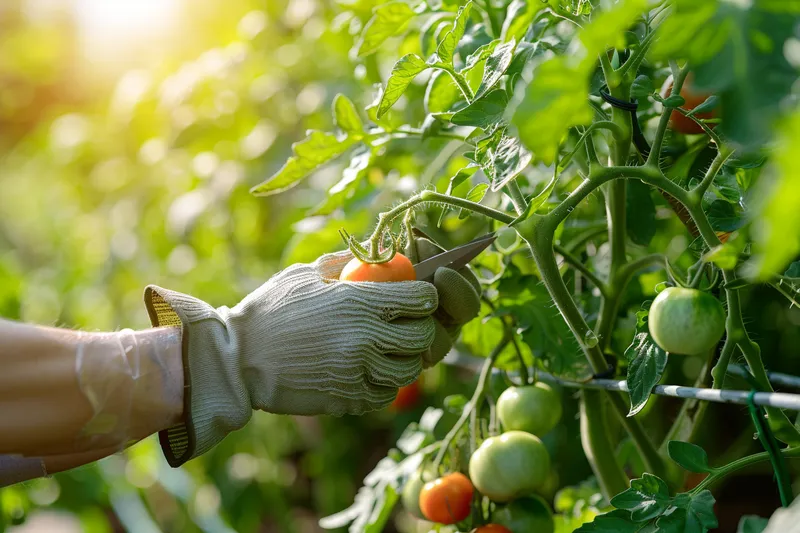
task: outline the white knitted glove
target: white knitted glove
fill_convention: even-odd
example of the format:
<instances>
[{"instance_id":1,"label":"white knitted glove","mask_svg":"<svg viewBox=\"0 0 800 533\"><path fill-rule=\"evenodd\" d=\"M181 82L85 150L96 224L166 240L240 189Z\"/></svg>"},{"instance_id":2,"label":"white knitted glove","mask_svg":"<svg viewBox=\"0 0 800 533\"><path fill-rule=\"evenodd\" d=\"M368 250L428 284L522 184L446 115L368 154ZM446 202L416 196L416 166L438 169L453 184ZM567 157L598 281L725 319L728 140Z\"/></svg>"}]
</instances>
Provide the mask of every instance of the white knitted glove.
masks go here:
<instances>
[{"instance_id":1,"label":"white knitted glove","mask_svg":"<svg viewBox=\"0 0 800 533\"><path fill-rule=\"evenodd\" d=\"M338 274L352 256L345 252L321 257L313 264L296 264L280 272L230 310L226 307L215 309L197 298L149 285L145 291L145 301L153 326L182 325L185 381L185 423L161 432L161 443L170 465L177 466L209 450L231 432L246 425L254 408L274 413L303 415L361 413L386 407L396 397L397 389L414 381L422 370L421 354L427 351L434 339L436 325L430 316L438 306L436 287L429 283L417 281L382 283L338 281Z\"/></svg>"}]
</instances>

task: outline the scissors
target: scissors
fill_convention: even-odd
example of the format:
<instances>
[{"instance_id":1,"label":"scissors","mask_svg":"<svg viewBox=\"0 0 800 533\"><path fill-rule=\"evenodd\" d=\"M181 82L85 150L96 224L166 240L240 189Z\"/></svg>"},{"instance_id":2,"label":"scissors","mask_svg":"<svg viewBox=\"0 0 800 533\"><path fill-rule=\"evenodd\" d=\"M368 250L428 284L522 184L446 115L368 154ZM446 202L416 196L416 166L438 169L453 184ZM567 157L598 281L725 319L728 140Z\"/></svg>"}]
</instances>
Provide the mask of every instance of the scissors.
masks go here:
<instances>
[{"instance_id":1,"label":"scissors","mask_svg":"<svg viewBox=\"0 0 800 533\"><path fill-rule=\"evenodd\" d=\"M441 267L448 267L456 270L463 267L467 264L495 241L496 237L496 233L490 233L475 239L465 244L446 251L420 262L414 265L417 280L423 280L428 281L432 279L437 269Z\"/></svg>"}]
</instances>

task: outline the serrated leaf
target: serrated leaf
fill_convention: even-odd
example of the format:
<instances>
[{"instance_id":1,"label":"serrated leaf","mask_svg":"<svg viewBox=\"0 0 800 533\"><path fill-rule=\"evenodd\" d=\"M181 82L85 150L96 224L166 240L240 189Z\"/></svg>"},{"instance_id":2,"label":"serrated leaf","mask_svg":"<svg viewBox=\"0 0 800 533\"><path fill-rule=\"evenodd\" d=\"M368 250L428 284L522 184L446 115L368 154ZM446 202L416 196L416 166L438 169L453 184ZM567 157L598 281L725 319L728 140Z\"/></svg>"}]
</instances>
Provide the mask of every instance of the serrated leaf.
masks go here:
<instances>
[{"instance_id":1,"label":"serrated leaf","mask_svg":"<svg viewBox=\"0 0 800 533\"><path fill-rule=\"evenodd\" d=\"M422 72L431 67L425 60L414 54L407 54L398 60L395 64L391 72L377 109L377 117L379 118L387 112L397 101L401 97L415 77Z\"/></svg>"},{"instance_id":2,"label":"serrated leaf","mask_svg":"<svg viewBox=\"0 0 800 533\"><path fill-rule=\"evenodd\" d=\"M646 98L654 92L655 90L652 80L649 76L643 74L636 77L631 86L630 91L631 97L638 99Z\"/></svg>"},{"instance_id":3,"label":"serrated leaf","mask_svg":"<svg viewBox=\"0 0 800 533\"><path fill-rule=\"evenodd\" d=\"M479 168L477 164L472 163L469 165L459 170L450 180L447 188L445 194L449 196L453 194L456 189L473 175ZM442 210L437 226L441 226L445 217L451 208L446 205Z\"/></svg>"},{"instance_id":4,"label":"serrated leaf","mask_svg":"<svg viewBox=\"0 0 800 533\"><path fill-rule=\"evenodd\" d=\"M626 229L628 237L636 244L643 246L647 246L655 235L656 231L656 207L651 195L650 187L638 180L627 180L626 209Z\"/></svg>"},{"instance_id":5,"label":"serrated leaf","mask_svg":"<svg viewBox=\"0 0 800 533\"><path fill-rule=\"evenodd\" d=\"M716 200L712 202L707 211L707 215L712 227L716 231L721 231L732 232L742 227L745 221L738 207L724 200Z\"/></svg>"},{"instance_id":6,"label":"serrated leaf","mask_svg":"<svg viewBox=\"0 0 800 533\"><path fill-rule=\"evenodd\" d=\"M502 135L496 142L487 146L485 153L481 155L480 162L486 176L490 179L492 191L498 191L510 181L516 178L530 163L532 159L532 154L524 148L517 138Z\"/></svg>"},{"instance_id":7,"label":"serrated leaf","mask_svg":"<svg viewBox=\"0 0 800 533\"><path fill-rule=\"evenodd\" d=\"M503 75L511 63L514 55L514 51L516 47L516 42L513 38L511 41L497 46L492 53L486 60L482 81L475 94L475 100L479 99L493 88Z\"/></svg>"},{"instance_id":8,"label":"serrated leaf","mask_svg":"<svg viewBox=\"0 0 800 533\"><path fill-rule=\"evenodd\" d=\"M525 35L536 16L547 5L540 0L513 0L508 6L501 33L501 40L506 41L513 39L519 42Z\"/></svg>"},{"instance_id":9,"label":"serrated leaf","mask_svg":"<svg viewBox=\"0 0 800 533\"><path fill-rule=\"evenodd\" d=\"M357 187L360 180L365 174L370 165L373 154L369 148L363 147L356 149L351 157L350 165L343 170L341 179L328 190L328 196L325 201L313 209L309 214L312 215L329 215L337 209L344 206L345 202L350 198Z\"/></svg>"},{"instance_id":10,"label":"serrated leaf","mask_svg":"<svg viewBox=\"0 0 800 533\"><path fill-rule=\"evenodd\" d=\"M351 100L341 93L336 95L333 102L333 112L336 125L343 131L354 138L363 135L363 124L355 107Z\"/></svg>"},{"instance_id":11,"label":"serrated leaf","mask_svg":"<svg viewBox=\"0 0 800 533\"><path fill-rule=\"evenodd\" d=\"M715 499L709 490L704 490L692 497L689 507L689 519L693 518L703 529L704 531L718 527L718 521L714 513L714 509Z\"/></svg>"},{"instance_id":12,"label":"serrated leaf","mask_svg":"<svg viewBox=\"0 0 800 533\"><path fill-rule=\"evenodd\" d=\"M489 57L494 51L497 46L503 42L499 39L494 40L481 46L466 58L465 67L459 72L463 75L466 75Z\"/></svg>"},{"instance_id":13,"label":"serrated leaf","mask_svg":"<svg viewBox=\"0 0 800 533\"><path fill-rule=\"evenodd\" d=\"M711 473L713 470L708 463L708 457L704 449L699 446L687 442L671 440L668 444L668 453L671 459L684 469L696 473Z\"/></svg>"},{"instance_id":14,"label":"serrated leaf","mask_svg":"<svg viewBox=\"0 0 800 533\"><path fill-rule=\"evenodd\" d=\"M508 98L504 90L498 89L492 91L481 98L475 100L466 107L455 113L450 120L453 124L465 126L472 126L476 127L487 128L502 121L508 102Z\"/></svg>"},{"instance_id":15,"label":"serrated leaf","mask_svg":"<svg viewBox=\"0 0 800 533\"><path fill-rule=\"evenodd\" d=\"M447 32L437 48L436 54L442 63L452 66L455 51L459 41L463 37L466 25L472 5L471 0L459 9L451 30Z\"/></svg>"},{"instance_id":16,"label":"serrated leaf","mask_svg":"<svg viewBox=\"0 0 800 533\"><path fill-rule=\"evenodd\" d=\"M591 523L584 524L579 528L574 531L574 533L639 533L641 530L641 525L631 520L629 512L616 510L615 511L597 516Z\"/></svg>"},{"instance_id":17,"label":"serrated leaf","mask_svg":"<svg viewBox=\"0 0 800 533\"><path fill-rule=\"evenodd\" d=\"M631 406L628 416L634 416L645 406L650 396L652 389L659 381L667 363L668 358L667 353L654 342L648 331L638 331L632 343L625 352L625 357L629 362L626 380L629 392Z\"/></svg>"},{"instance_id":18,"label":"serrated leaf","mask_svg":"<svg viewBox=\"0 0 800 533\"><path fill-rule=\"evenodd\" d=\"M375 8L373 15L364 27L357 48L357 55L361 57L374 53L388 38L403 32L416 14L407 3L399 1L386 3Z\"/></svg>"},{"instance_id":19,"label":"serrated leaf","mask_svg":"<svg viewBox=\"0 0 800 533\"><path fill-rule=\"evenodd\" d=\"M301 180L309 175L317 168L341 155L353 146L358 141L350 137L340 137L331 133L312 130L305 139L292 145L294 156L289 158L282 168L265 181L253 187L250 192L256 195L268 195L278 193L295 185Z\"/></svg>"},{"instance_id":20,"label":"serrated leaf","mask_svg":"<svg viewBox=\"0 0 800 533\"><path fill-rule=\"evenodd\" d=\"M630 488L612 498L610 503L616 508L630 511L632 520L639 522L647 521L660 515L668 508L670 501L669 489L665 482L658 477L651 474L645 473L642 478L632 480Z\"/></svg>"}]
</instances>

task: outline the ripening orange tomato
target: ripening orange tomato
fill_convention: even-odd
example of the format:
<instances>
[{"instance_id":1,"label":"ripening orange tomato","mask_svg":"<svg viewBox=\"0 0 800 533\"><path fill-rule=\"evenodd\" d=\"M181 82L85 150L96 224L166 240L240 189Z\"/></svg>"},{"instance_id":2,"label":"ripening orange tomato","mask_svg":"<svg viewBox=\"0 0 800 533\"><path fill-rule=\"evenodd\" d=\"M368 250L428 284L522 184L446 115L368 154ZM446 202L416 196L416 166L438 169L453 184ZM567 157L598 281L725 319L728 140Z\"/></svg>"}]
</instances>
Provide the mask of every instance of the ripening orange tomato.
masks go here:
<instances>
[{"instance_id":1,"label":"ripening orange tomato","mask_svg":"<svg viewBox=\"0 0 800 533\"><path fill-rule=\"evenodd\" d=\"M416 406L421 395L420 384L420 379L419 379L409 385L400 388L396 397L390 406L390 409L397 411L406 411L411 409Z\"/></svg>"},{"instance_id":2,"label":"ripening orange tomato","mask_svg":"<svg viewBox=\"0 0 800 533\"><path fill-rule=\"evenodd\" d=\"M692 79L690 74L686 79L679 95L684 98L685 104L681 107L689 111L695 108L704 102L711 95L709 94L700 92L692 88ZM683 115L678 110L673 110L670 117L670 125L673 130L685 134L698 134L703 133L703 129L692 119ZM671 94L673 77L669 76L663 84L661 92L661 96L665 98ZM695 114L694 116L699 119L709 119L718 117L716 108L711 111ZM708 126L711 130L717 125L711 122Z\"/></svg>"},{"instance_id":3,"label":"ripening orange tomato","mask_svg":"<svg viewBox=\"0 0 800 533\"><path fill-rule=\"evenodd\" d=\"M471 510L471 503L474 491L473 485L464 474L457 472L445 476L425 484L420 494L419 504L423 515L430 521L448 525L457 523L467 518Z\"/></svg>"},{"instance_id":4,"label":"ripening orange tomato","mask_svg":"<svg viewBox=\"0 0 800 533\"><path fill-rule=\"evenodd\" d=\"M480 526L475 530L475 533L513 533L509 529L504 526L496 524L490 524L486 525Z\"/></svg>"},{"instance_id":5,"label":"ripening orange tomato","mask_svg":"<svg viewBox=\"0 0 800 533\"><path fill-rule=\"evenodd\" d=\"M389 262L372 264L362 262L359 258L354 258L346 264L340 275L339 279L344 281L365 282L363 281L380 282L411 281L416 280L416 274L413 266L410 260L404 255L397 253Z\"/></svg>"}]
</instances>

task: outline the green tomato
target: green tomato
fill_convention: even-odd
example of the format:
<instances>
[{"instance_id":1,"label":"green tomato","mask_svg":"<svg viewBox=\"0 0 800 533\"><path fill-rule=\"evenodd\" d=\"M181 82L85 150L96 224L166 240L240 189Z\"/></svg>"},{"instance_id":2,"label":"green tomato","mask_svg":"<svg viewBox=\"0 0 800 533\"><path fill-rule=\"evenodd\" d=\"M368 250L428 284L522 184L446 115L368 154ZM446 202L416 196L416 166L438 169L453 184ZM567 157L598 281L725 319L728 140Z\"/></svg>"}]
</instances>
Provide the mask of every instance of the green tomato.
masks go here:
<instances>
[{"instance_id":1,"label":"green tomato","mask_svg":"<svg viewBox=\"0 0 800 533\"><path fill-rule=\"evenodd\" d=\"M649 314L649 332L659 347L670 353L689 355L698 355L706 353L720 341L725 329L725 312L721 303L712 295L695 289L671 287L661 292L652 303Z\"/></svg>"},{"instance_id":2,"label":"green tomato","mask_svg":"<svg viewBox=\"0 0 800 533\"><path fill-rule=\"evenodd\" d=\"M538 382L534 385L521 387L510 387L501 394L497 402L497 414L505 430L514 430L525 431L538 436L542 436L552 430L558 423L562 414L562 405L558 395L548 384Z\"/></svg>"},{"instance_id":3,"label":"green tomato","mask_svg":"<svg viewBox=\"0 0 800 533\"><path fill-rule=\"evenodd\" d=\"M532 493L544 485L550 469L550 460L548 452L539 438L529 433L518 431L508 431L499 436L486 439L470 458L469 467L470 478L477 490L497 503L508 502L515 498Z\"/></svg>"},{"instance_id":4,"label":"green tomato","mask_svg":"<svg viewBox=\"0 0 800 533\"><path fill-rule=\"evenodd\" d=\"M401 499L404 509L417 518L421 519L425 519L420 508L419 499L420 493L426 482L423 478L423 471L419 470L406 481L403 487L401 494Z\"/></svg>"},{"instance_id":5,"label":"green tomato","mask_svg":"<svg viewBox=\"0 0 800 533\"><path fill-rule=\"evenodd\" d=\"M515 500L506 505L500 506L493 512L492 517L493 522L504 526L514 533L554 533L555 525L552 513L548 504L540 496L532 496Z\"/></svg>"}]
</instances>

